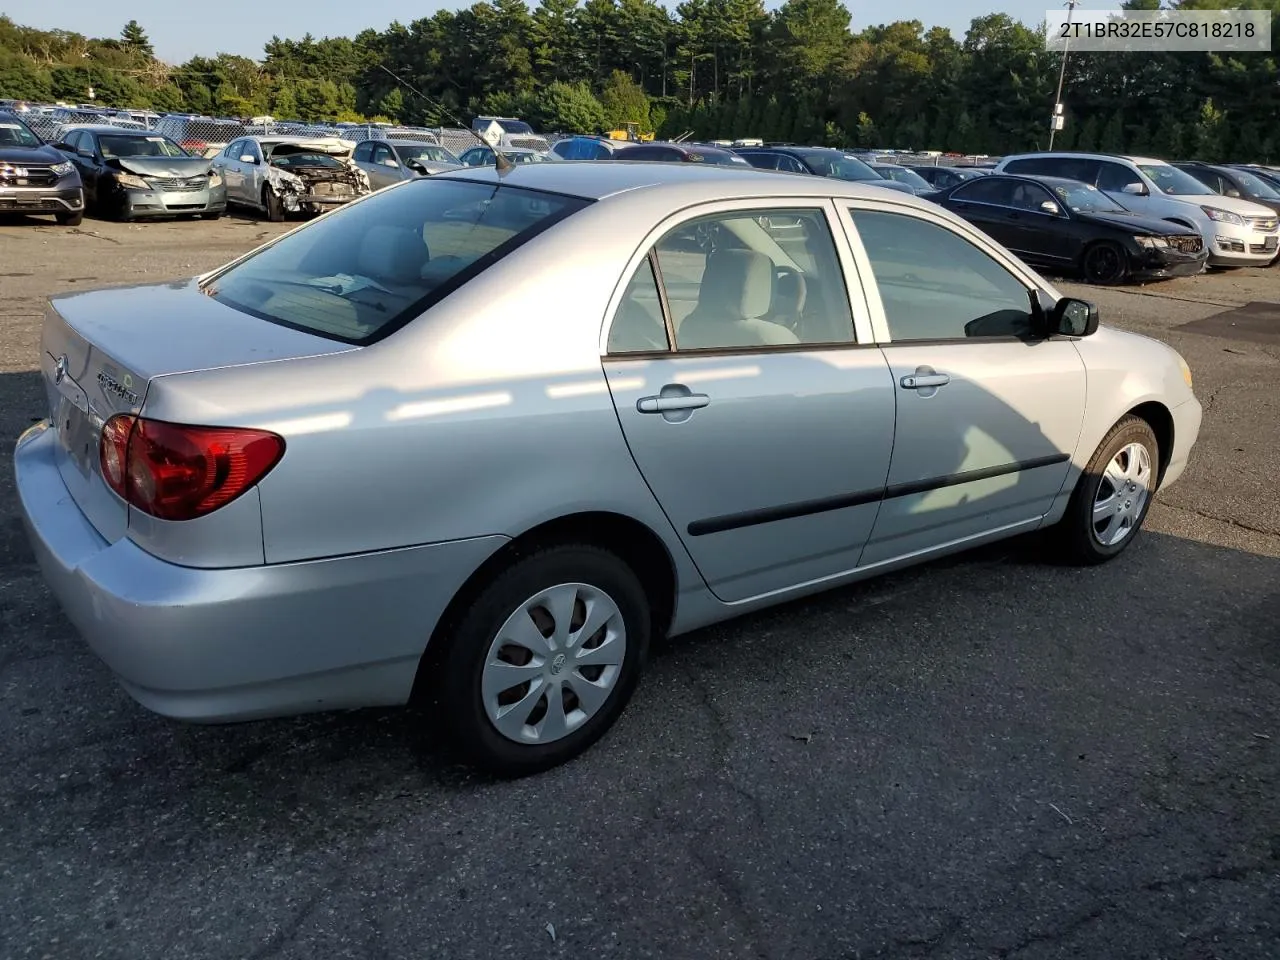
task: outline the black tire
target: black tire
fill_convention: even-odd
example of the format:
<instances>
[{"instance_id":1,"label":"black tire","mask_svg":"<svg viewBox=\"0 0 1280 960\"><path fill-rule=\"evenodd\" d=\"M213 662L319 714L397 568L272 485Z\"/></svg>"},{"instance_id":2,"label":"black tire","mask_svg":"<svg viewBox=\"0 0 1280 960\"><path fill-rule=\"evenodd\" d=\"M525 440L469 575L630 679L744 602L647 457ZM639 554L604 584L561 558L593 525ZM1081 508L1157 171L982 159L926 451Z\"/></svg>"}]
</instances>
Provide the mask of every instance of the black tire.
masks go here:
<instances>
[{"instance_id":1,"label":"black tire","mask_svg":"<svg viewBox=\"0 0 1280 960\"><path fill-rule=\"evenodd\" d=\"M1099 241L1086 248L1081 258L1081 271L1088 283L1099 285L1114 285L1122 282L1127 278L1129 271L1127 255L1121 246L1111 241Z\"/></svg>"},{"instance_id":2,"label":"black tire","mask_svg":"<svg viewBox=\"0 0 1280 960\"><path fill-rule=\"evenodd\" d=\"M83 210L73 212L61 213L54 214L56 221L59 225L68 226L78 226L82 224L84 215Z\"/></svg>"},{"instance_id":3,"label":"black tire","mask_svg":"<svg viewBox=\"0 0 1280 960\"><path fill-rule=\"evenodd\" d=\"M198 216L202 219L211 221L215 221L223 217L225 211L215 211L201 214Z\"/></svg>"},{"instance_id":4,"label":"black tire","mask_svg":"<svg viewBox=\"0 0 1280 960\"><path fill-rule=\"evenodd\" d=\"M518 777L533 774L564 763L585 751L608 731L629 702L646 660L651 630L650 605L640 580L625 562L607 550L583 544L564 544L544 548L515 560L497 573L441 631L433 642L443 646L425 659L423 668L433 674L420 679L451 737L451 743L465 762L502 777ZM605 702L575 730L560 739L544 744L521 744L499 733L485 710L480 679L491 645L509 616L542 590L568 583L586 584L605 592L617 607L626 630L626 648L619 674Z\"/></svg>"},{"instance_id":5,"label":"black tire","mask_svg":"<svg viewBox=\"0 0 1280 960\"><path fill-rule=\"evenodd\" d=\"M1123 552L1139 535L1159 483L1159 445L1153 430L1147 422L1130 414L1121 419L1104 437L1077 483L1065 514L1056 529L1058 546L1065 561L1082 565L1091 565L1108 561ZM1093 512L1095 501L1104 481L1104 470L1125 446L1138 442L1146 448L1151 468L1149 493L1139 512L1133 517L1130 532L1116 543L1108 545L1100 541L1095 529Z\"/></svg>"},{"instance_id":6,"label":"black tire","mask_svg":"<svg viewBox=\"0 0 1280 960\"><path fill-rule=\"evenodd\" d=\"M282 202L276 192L269 187L264 187L263 192L263 201L266 219L271 222L283 222L285 218L285 214Z\"/></svg>"}]
</instances>

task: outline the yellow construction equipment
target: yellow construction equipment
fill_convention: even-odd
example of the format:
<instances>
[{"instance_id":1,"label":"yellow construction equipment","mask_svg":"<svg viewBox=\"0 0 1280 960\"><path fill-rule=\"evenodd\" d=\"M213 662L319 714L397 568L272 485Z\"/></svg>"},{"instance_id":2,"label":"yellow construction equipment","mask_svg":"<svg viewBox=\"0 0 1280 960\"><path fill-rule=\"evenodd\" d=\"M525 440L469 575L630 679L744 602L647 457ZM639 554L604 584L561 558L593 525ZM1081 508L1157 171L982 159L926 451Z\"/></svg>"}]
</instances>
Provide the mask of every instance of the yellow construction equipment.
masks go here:
<instances>
[{"instance_id":1,"label":"yellow construction equipment","mask_svg":"<svg viewBox=\"0 0 1280 960\"><path fill-rule=\"evenodd\" d=\"M634 142L646 142L654 140L655 134L652 132L645 134L639 132L639 122L628 122L624 124L624 129L616 129L607 132L607 136L611 139L616 140L624 140Z\"/></svg>"}]
</instances>

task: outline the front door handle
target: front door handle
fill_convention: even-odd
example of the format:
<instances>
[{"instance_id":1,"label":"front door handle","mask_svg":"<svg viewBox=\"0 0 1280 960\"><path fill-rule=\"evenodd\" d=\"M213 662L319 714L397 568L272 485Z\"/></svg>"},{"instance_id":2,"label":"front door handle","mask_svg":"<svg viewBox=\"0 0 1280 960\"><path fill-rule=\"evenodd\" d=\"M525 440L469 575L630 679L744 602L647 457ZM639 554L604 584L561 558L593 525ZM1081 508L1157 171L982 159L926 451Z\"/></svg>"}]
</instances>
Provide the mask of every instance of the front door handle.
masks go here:
<instances>
[{"instance_id":1,"label":"front door handle","mask_svg":"<svg viewBox=\"0 0 1280 960\"><path fill-rule=\"evenodd\" d=\"M637 401L637 410L641 413L663 413L677 411L689 411L705 407L710 403L710 397L705 394L687 394L689 395L653 396L641 398Z\"/></svg>"},{"instance_id":2,"label":"front door handle","mask_svg":"<svg viewBox=\"0 0 1280 960\"><path fill-rule=\"evenodd\" d=\"M902 377L900 383L903 388L912 390L936 388L949 384L950 380L949 375L936 373L919 373Z\"/></svg>"}]
</instances>

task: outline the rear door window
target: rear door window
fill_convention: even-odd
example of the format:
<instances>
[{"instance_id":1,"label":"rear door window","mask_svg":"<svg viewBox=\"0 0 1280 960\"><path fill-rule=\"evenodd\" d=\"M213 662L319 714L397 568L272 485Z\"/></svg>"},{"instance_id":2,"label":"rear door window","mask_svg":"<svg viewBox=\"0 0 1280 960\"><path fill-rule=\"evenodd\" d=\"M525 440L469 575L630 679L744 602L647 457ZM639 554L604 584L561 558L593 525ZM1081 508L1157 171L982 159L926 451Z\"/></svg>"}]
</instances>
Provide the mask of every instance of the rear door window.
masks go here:
<instances>
[{"instance_id":1,"label":"rear door window","mask_svg":"<svg viewBox=\"0 0 1280 960\"><path fill-rule=\"evenodd\" d=\"M259 318L345 342L364 346L384 338L539 233L589 204L588 200L509 186L431 178L414 181L411 188L377 193L334 216L313 222L210 278L202 285L206 294L231 307Z\"/></svg>"}]
</instances>

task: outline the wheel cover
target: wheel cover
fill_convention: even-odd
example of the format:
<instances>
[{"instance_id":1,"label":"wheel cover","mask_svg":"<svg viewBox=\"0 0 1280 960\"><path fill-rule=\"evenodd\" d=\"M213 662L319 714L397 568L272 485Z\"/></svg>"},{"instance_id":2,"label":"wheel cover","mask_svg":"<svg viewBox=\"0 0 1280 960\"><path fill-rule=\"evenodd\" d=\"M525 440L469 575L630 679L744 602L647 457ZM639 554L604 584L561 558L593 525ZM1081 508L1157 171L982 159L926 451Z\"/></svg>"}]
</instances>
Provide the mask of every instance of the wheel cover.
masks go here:
<instances>
[{"instance_id":1,"label":"wheel cover","mask_svg":"<svg viewBox=\"0 0 1280 960\"><path fill-rule=\"evenodd\" d=\"M571 734L598 713L611 694L622 671L627 641L624 619L615 601L601 589L584 583L567 583L544 589L521 604L504 622L487 651L481 677L481 694L486 714L497 731L509 740L525 744L548 744Z\"/></svg>"},{"instance_id":2,"label":"wheel cover","mask_svg":"<svg viewBox=\"0 0 1280 960\"><path fill-rule=\"evenodd\" d=\"M1092 513L1092 533L1101 546L1114 546L1129 537L1141 521L1150 492L1153 474L1150 453L1144 445L1136 442L1127 444L1116 453L1105 468L1096 492Z\"/></svg>"},{"instance_id":3,"label":"wheel cover","mask_svg":"<svg viewBox=\"0 0 1280 960\"><path fill-rule=\"evenodd\" d=\"M1087 271L1091 279L1098 281L1111 281L1120 275L1122 268L1121 258L1114 248L1107 246L1096 247L1088 253Z\"/></svg>"}]
</instances>

